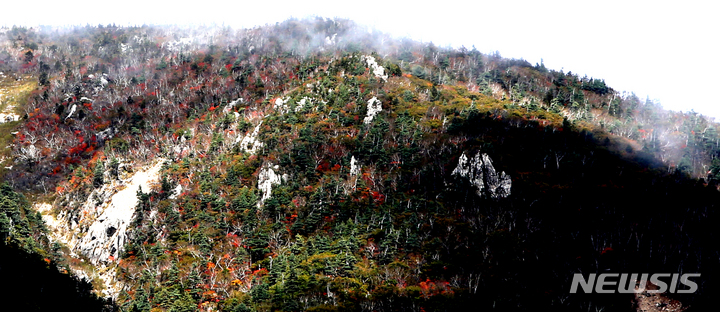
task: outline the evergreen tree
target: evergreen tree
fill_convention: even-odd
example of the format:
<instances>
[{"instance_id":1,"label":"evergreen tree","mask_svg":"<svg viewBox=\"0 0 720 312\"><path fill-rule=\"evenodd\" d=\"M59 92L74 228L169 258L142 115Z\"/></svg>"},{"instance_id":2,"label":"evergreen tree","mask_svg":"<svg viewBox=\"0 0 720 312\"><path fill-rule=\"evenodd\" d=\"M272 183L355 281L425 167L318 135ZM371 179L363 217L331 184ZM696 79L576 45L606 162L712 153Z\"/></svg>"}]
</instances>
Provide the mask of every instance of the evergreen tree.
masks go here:
<instances>
[{"instance_id":1,"label":"evergreen tree","mask_svg":"<svg viewBox=\"0 0 720 312\"><path fill-rule=\"evenodd\" d=\"M98 161L95 166L93 173L93 185L96 189L97 188L101 187L104 183L104 166L102 162Z\"/></svg>"}]
</instances>

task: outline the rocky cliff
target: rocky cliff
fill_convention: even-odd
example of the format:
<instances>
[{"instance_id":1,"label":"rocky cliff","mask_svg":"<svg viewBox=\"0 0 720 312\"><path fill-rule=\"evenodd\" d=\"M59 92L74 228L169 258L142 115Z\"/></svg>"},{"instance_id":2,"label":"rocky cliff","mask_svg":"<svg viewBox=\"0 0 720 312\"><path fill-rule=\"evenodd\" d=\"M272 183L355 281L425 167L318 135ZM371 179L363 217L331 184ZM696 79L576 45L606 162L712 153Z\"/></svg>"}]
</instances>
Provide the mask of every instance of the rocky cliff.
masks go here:
<instances>
[{"instance_id":1,"label":"rocky cliff","mask_svg":"<svg viewBox=\"0 0 720 312\"><path fill-rule=\"evenodd\" d=\"M115 272L114 268L124 245L128 239L128 227L132 220L138 203L137 195L138 191L148 192L152 185L158 181L158 174L164 162L161 158L152 165L133 172L127 172L121 179L112 180L101 187L92 191L77 213L70 214L65 212L54 215L52 205L46 203L36 204L36 209L40 212L51 233L50 237L52 241L62 243L70 249L72 255L81 258L83 263L86 258L95 268L90 273L78 268L74 272L79 276L89 279L100 278L104 285L103 295L116 298L122 286L116 284Z\"/></svg>"},{"instance_id":2,"label":"rocky cliff","mask_svg":"<svg viewBox=\"0 0 720 312\"><path fill-rule=\"evenodd\" d=\"M466 152L463 152L459 159L457 167L453 170L452 175L458 177L466 178L475 187L476 193L480 196L488 196L492 198L504 198L510 195L512 182L510 176L501 171L499 174L493 166L492 161L488 155L484 153L477 153L472 158L468 157Z\"/></svg>"}]
</instances>

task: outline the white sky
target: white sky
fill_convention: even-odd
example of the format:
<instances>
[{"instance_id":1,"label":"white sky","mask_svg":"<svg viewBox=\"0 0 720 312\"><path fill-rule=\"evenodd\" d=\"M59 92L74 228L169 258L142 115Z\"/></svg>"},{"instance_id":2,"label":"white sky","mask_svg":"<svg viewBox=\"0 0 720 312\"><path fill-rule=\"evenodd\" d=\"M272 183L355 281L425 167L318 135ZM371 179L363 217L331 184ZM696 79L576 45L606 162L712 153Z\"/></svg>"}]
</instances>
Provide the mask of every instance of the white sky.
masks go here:
<instances>
[{"instance_id":1,"label":"white sky","mask_svg":"<svg viewBox=\"0 0 720 312\"><path fill-rule=\"evenodd\" d=\"M0 25L21 25L116 24L120 25L153 24L223 24L235 27L273 24L291 17L319 16L348 18L398 36L405 36L442 46L473 46L485 54L497 50L504 57L523 58L534 64L543 59L548 68L604 79L615 90L635 92L643 101L648 96L670 110L693 110L720 119L720 99L712 94L718 93L720 66L715 58L720 54L720 20L717 16L720 6L712 1L620 1L616 0L594 1L538 1L516 0L472 1L443 0L428 4L418 1L353 1L351 6L340 1L232 1L206 0L189 2L139 0L117 1L78 0L74 1L38 0L34 1L16 1L0 4Z\"/></svg>"}]
</instances>

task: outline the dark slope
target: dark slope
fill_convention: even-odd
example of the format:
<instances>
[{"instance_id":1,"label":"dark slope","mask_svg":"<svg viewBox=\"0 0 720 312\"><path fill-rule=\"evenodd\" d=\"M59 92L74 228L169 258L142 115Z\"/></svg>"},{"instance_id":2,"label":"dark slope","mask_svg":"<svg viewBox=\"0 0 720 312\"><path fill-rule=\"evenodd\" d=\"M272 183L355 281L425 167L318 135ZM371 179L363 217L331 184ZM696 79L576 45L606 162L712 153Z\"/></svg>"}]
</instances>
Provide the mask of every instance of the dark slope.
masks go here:
<instances>
[{"instance_id":1,"label":"dark slope","mask_svg":"<svg viewBox=\"0 0 720 312\"><path fill-rule=\"evenodd\" d=\"M61 310L84 311L114 311L112 303L98 298L92 291L92 285L71 275L64 268L62 273L53 259L57 258L57 252L50 246L46 237L47 232L39 214L31 209L28 200L22 195L15 192L5 183L0 188L0 297L3 311L54 311Z\"/></svg>"},{"instance_id":2,"label":"dark slope","mask_svg":"<svg viewBox=\"0 0 720 312\"><path fill-rule=\"evenodd\" d=\"M114 311L112 304L97 297L92 291L92 284L82 281L66 273L60 273L54 263L45 261L40 255L30 254L12 245L0 244L0 296L3 303L2 309L8 311Z\"/></svg>"},{"instance_id":3,"label":"dark slope","mask_svg":"<svg viewBox=\"0 0 720 312\"><path fill-rule=\"evenodd\" d=\"M699 311L717 287L715 268L717 264L715 243L718 234L713 225L717 220L718 193L714 185L708 185L678 173L669 174L650 155L616 150L615 146L603 147L604 140L589 132L579 132L569 127L542 129L531 123L518 127L485 116L462 125L465 133L475 133L468 138L489 152L495 160L495 165L513 176L513 195L500 206L502 210L515 216L512 231L506 226L502 235L512 237L495 246L506 257L497 263L506 265L503 279L486 284L487 291L505 299L509 308L516 308L515 303L531 309L568 296L565 302L575 310L587 300L619 309L629 310L630 295L568 295L572 273L637 272L701 272L701 291L694 295L677 296L684 304L693 306ZM479 214L494 213L481 208ZM509 251L507 246L519 246Z\"/></svg>"}]
</instances>

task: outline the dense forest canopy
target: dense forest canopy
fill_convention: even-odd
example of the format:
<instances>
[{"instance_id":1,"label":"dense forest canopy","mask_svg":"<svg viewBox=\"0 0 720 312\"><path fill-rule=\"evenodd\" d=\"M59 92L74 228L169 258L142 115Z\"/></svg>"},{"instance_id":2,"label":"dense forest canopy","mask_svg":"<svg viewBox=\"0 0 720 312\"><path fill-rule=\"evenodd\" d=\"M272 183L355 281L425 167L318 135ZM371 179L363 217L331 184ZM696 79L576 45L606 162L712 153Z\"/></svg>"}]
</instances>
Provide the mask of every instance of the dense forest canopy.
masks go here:
<instances>
[{"instance_id":1,"label":"dense forest canopy","mask_svg":"<svg viewBox=\"0 0 720 312\"><path fill-rule=\"evenodd\" d=\"M126 311L247 311L346 310L389 311L457 310L471 304L479 309L633 310L633 295L594 296L568 293L573 272L702 272L698 293L672 297L693 308L708 304L716 287L712 268L718 265L715 230L718 176L720 172L718 124L700 114L667 111L652 101L616 91L598 77L586 77L471 48L452 49L367 31L348 20L315 18L249 29L103 25L65 28L6 28L0 31L1 108L4 117L0 139L3 180L0 219L0 235L10 249L40 256L52 267L85 278L105 301L87 296L88 303ZM113 196L130 184L134 195L125 226L107 226L96 232L96 225L115 216L97 209L121 209ZM113 248L88 248L109 239ZM141 174L158 183L139 183Z\"/></svg>"}]
</instances>

